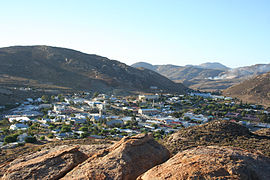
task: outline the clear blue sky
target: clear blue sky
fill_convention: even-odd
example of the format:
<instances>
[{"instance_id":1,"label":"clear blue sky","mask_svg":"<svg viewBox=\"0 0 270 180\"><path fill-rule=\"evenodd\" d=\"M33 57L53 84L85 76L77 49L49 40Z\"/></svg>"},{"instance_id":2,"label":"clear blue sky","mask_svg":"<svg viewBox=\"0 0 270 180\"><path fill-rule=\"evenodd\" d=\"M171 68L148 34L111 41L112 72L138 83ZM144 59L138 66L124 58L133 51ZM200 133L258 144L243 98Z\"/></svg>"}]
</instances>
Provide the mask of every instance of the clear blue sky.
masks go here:
<instances>
[{"instance_id":1,"label":"clear blue sky","mask_svg":"<svg viewBox=\"0 0 270 180\"><path fill-rule=\"evenodd\" d=\"M261 63L270 63L270 0L264 0L94 0L7 0L0 3L0 47L19 45L49 45L70 48L92 54L97 54L121 61L129 65L139 61L144 61L154 64L170 64L183 65L217 61L231 67L235 67Z\"/></svg>"}]
</instances>

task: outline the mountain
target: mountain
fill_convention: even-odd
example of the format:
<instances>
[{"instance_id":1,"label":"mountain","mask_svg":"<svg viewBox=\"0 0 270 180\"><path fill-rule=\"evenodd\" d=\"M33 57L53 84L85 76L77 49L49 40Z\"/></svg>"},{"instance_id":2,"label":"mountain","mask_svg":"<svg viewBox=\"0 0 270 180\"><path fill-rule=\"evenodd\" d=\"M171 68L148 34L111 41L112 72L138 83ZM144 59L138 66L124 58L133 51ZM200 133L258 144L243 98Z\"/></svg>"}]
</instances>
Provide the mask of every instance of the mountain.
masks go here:
<instances>
[{"instance_id":1,"label":"mountain","mask_svg":"<svg viewBox=\"0 0 270 180\"><path fill-rule=\"evenodd\" d=\"M111 60L105 57L91 54L87 54L74 50L56 47L44 46L13 46L15 47L0 48L0 88L13 87L28 87L42 89L61 90L81 90L105 92L117 90L130 91L151 91L150 87L155 86L160 90L167 92L178 92L183 93L186 89L182 84L178 84L155 72L147 69L138 68L134 68L115 60Z\"/></svg>"},{"instance_id":2,"label":"mountain","mask_svg":"<svg viewBox=\"0 0 270 180\"><path fill-rule=\"evenodd\" d=\"M157 72L163 75L172 80L183 80L181 81L187 80L200 79L204 79L213 78L217 76L221 73L225 71L224 70L214 69L208 69L203 67L203 68L199 66L194 66L190 65L186 66L182 66L170 65L171 64L165 65L154 65L147 63L143 62L139 62L132 65L130 66L138 68L141 67L143 68L152 70Z\"/></svg>"},{"instance_id":3,"label":"mountain","mask_svg":"<svg viewBox=\"0 0 270 180\"><path fill-rule=\"evenodd\" d=\"M200 65L188 65L184 66L168 65L152 65L148 63L142 62L138 62L130 66L137 67L141 67L153 70L159 73L176 82L179 82L190 88L195 89L208 91L219 90L224 90L245 80L254 76L265 73L270 71L270 64L258 64L250 66L246 66L232 69L225 66L219 63L213 62L215 63L204 63Z\"/></svg>"},{"instance_id":4,"label":"mountain","mask_svg":"<svg viewBox=\"0 0 270 180\"><path fill-rule=\"evenodd\" d=\"M143 62L138 62L131 65L131 66L136 68L140 68L141 67L146 69L150 69L151 70L156 71L156 67L153 65L149 63Z\"/></svg>"},{"instance_id":5,"label":"mountain","mask_svg":"<svg viewBox=\"0 0 270 180\"><path fill-rule=\"evenodd\" d=\"M206 63L201 64L197 67L208 69L213 69L224 70L228 70L231 69L226 66L220 63L216 62L208 62Z\"/></svg>"},{"instance_id":6,"label":"mountain","mask_svg":"<svg viewBox=\"0 0 270 180\"><path fill-rule=\"evenodd\" d=\"M225 90L223 93L225 95L239 98L247 102L256 103L265 105L270 106L270 72L264 74L262 74L244 81Z\"/></svg>"},{"instance_id":7,"label":"mountain","mask_svg":"<svg viewBox=\"0 0 270 180\"><path fill-rule=\"evenodd\" d=\"M216 77L216 79L234 79L238 78L238 79L242 78L246 79L251 77L254 76L262 74L270 71L270 64L256 64L251 66L247 66L231 69L228 70Z\"/></svg>"}]
</instances>

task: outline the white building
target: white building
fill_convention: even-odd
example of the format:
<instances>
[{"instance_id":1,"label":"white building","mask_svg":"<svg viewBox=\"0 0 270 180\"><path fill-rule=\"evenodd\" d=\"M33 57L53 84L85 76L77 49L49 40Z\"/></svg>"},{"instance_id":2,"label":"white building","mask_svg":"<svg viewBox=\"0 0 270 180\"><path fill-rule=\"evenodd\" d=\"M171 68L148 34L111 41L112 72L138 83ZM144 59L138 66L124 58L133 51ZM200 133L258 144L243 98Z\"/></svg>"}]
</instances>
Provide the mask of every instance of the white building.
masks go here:
<instances>
[{"instance_id":1,"label":"white building","mask_svg":"<svg viewBox=\"0 0 270 180\"><path fill-rule=\"evenodd\" d=\"M155 94L157 95L139 95L139 100L154 100L159 99L159 95Z\"/></svg>"},{"instance_id":2,"label":"white building","mask_svg":"<svg viewBox=\"0 0 270 180\"><path fill-rule=\"evenodd\" d=\"M28 127L29 126L21 123L16 123L18 124L14 124L10 126L11 131L12 130L15 130L19 129L26 130Z\"/></svg>"}]
</instances>

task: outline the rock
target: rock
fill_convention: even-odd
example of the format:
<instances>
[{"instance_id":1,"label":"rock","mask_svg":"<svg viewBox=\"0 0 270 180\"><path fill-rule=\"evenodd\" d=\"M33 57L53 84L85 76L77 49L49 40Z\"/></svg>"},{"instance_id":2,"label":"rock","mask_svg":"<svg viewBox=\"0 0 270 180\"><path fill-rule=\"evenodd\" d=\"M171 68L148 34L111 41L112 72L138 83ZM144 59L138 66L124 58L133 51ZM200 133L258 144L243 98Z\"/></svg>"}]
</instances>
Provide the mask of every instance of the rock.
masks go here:
<instances>
[{"instance_id":1,"label":"rock","mask_svg":"<svg viewBox=\"0 0 270 180\"><path fill-rule=\"evenodd\" d=\"M207 146L209 147L198 147L180 152L166 162L160 165L156 166L137 178L137 180L150 180L176 179L180 180L193 179L238 179L251 180L253 179L260 180L270 179L270 159L257 152L252 153L245 150L239 148L229 147Z\"/></svg>"},{"instance_id":2,"label":"rock","mask_svg":"<svg viewBox=\"0 0 270 180\"><path fill-rule=\"evenodd\" d=\"M117 179L130 180L134 179L149 169L167 160L170 155L168 150L154 140L152 136L147 134L141 134L131 137L126 137L121 140L110 147L95 154L86 161L79 165L70 172L63 177L63 179Z\"/></svg>"},{"instance_id":3,"label":"rock","mask_svg":"<svg viewBox=\"0 0 270 180\"><path fill-rule=\"evenodd\" d=\"M250 151L255 150L262 152L266 156L270 157L270 137L257 135L251 132L250 132L248 128L237 123L232 122L225 120L219 121L213 121L200 125L181 129L175 133L169 136L162 141L162 144L170 151L172 155L174 155L179 152L181 152L187 149L193 148L199 146L228 146L239 147Z\"/></svg>"},{"instance_id":4,"label":"rock","mask_svg":"<svg viewBox=\"0 0 270 180\"><path fill-rule=\"evenodd\" d=\"M59 146L61 147L56 147L52 149L47 150L43 150L39 152L20 158L16 159L9 164L5 167L6 171L2 179L12 179L16 180L21 179L58 179L65 175L69 171L84 161L89 157L80 151L78 146Z\"/></svg>"}]
</instances>

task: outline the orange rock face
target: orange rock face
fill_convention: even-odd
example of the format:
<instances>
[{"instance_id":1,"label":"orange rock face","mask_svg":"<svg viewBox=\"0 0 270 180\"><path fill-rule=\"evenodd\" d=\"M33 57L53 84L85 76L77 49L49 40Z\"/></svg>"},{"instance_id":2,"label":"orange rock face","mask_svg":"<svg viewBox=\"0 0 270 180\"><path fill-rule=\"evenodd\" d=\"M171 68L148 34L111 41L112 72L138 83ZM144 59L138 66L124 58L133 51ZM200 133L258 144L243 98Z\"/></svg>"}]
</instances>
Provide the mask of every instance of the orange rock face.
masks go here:
<instances>
[{"instance_id":1,"label":"orange rock face","mask_svg":"<svg viewBox=\"0 0 270 180\"><path fill-rule=\"evenodd\" d=\"M149 169L157 165L166 161L170 157L168 150L158 143L149 135L140 134L136 136L123 138L123 139L110 147L97 153L91 157L86 161L79 165L63 177L63 179L118 179L129 180L136 179L140 175Z\"/></svg>"},{"instance_id":2,"label":"orange rock face","mask_svg":"<svg viewBox=\"0 0 270 180\"><path fill-rule=\"evenodd\" d=\"M20 158L15 160L9 164L6 168L6 172L3 177L3 179L12 179L16 180L23 179L58 179L60 178L80 163L86 160L88 156L80 151L79 152L79 147L62 146L49 150L44 150L40 152Z\"/></svg>"},{"instance_id":3,"label":"orange rock face","mask_svg":"<svg viewBox=\"0 0 270 180\"><path fill-rule=\"evenodd\" d=\"M196 179L247 179L245 180L252 179L260 180L270 179L270 159L258 153L251 153L245 150L237 148L227 147L209 146L207 147L198 147L180 152L166 162L160 165L156 166L137 178L137 180L160 180L167 179L165 180L173 179L171 180L179 179L177 180Z\"/></svg>"}]
</instances>

